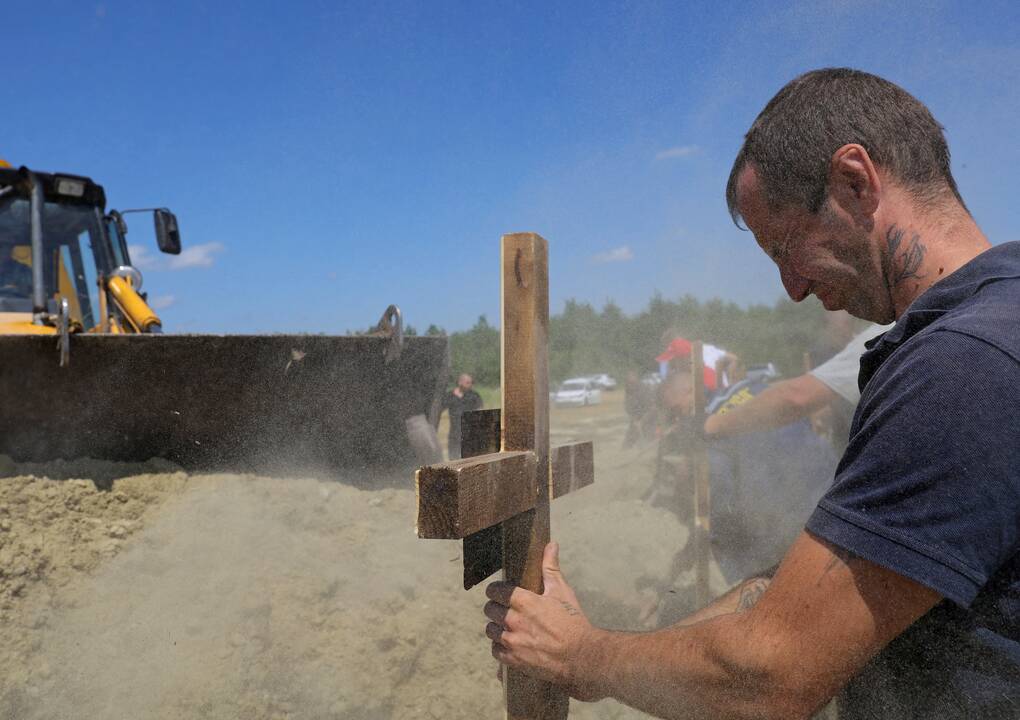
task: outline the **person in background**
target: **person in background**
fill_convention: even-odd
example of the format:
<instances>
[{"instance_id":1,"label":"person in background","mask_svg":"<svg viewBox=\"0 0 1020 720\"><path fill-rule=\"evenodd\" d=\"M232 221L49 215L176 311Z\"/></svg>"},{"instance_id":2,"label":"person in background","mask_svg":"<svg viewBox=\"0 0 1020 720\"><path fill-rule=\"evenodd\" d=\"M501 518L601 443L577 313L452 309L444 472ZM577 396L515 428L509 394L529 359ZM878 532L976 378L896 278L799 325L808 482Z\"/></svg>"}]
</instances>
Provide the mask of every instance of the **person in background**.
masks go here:
<instances>
[{"instance_id":1,"label":"person in background","mask_svg":"<svg viewBox=\"0 0 1020 720\"><path fill-rule=\"evenodd\" d=\"M632 370L627 372L624 388L624 406L629 418L629 423L623 444L624 447L629 447L637 441L645 438L648 430L648 421L650 416L654 425L654 394L651 388L639 378L639 374Z\"/></svg>"},{"instance_id":2,"label":"person in background","mask_svg":"<svg viewBox=\"0 0 1020 720\"><path fill-rule=\"evenodd\" d=\"M826 408L832 409L828 436L840 455L846 448L852 416L861 395L858 380L861 356L866 350L865 343L888 330L892 325L871 325L852 338L840 352L819 366L799 376L770 384L748 401L717 412L706 418L704 431L707 438L722 439L748 433L775 429L798 421Z\"/></svg>"},{"instance_id":3,"label":"person in background","mask_svg":"<svg viewBox=\"0 0 1020 720\"><path fill-rule=\"evenodd\" d=\"M443 397L442 408L448 411L450 429L448 439L448 459L459 459L461 455L461 420L464 412L482 409L483 403L481 396L473 389L473 379L470 374L463 373L458 378L456 386Z\"/></svg>"},{"instance_id":4,"label":"person in background","mask_svg":"<svg viewBox=\"0 0 1020 720\"><path fill-rule=\"evenodd\" d=\"M759 572L777 565L802 528L831 481L838 459L830 444L814 433L807 417L784 424L708 443L711 495L711 542L714 556L725 579L731 585ZM691 421L692 379L689 370L671 373L662 384L662 404L676 420L676 439L683 451L684 425ZM756 401L769 387L762 379L748 378L733 385L707 408L711 418L737 412ZM670 481L687 488L691 478L683 471ZM686 506L690 501L690 495L677 498ZM669 434L662 441L670 442Z\"/></svg>"},{"instance_id":5,"label":"person in background","mask_svg":"<svg viewBox=\"0 0 1020 720\"><path fill-rule=\"evenodd\" d=\"M735 355L708 343L703 343L702 348L705 387L713 393L725 388L741 379L743 375L739 360ZM692 342L682 337L674 336L668 330L664 337L671 337L664 352L655 358L660 367L660 374L663 379L681 366L676 363L689 363L692 351Z\"/></svg>"},{"instance_id":6,"label":"person in background","mask_svg":"<svg viewBox=\"0 0 1020 720\"><path fill-rule=\"evenodd\" d=\"M825 313L823 330L809 349L805 358L804 370L808 370L822 364L840 352L862 329L859 321L845 311L833 311Z\"/></svg>"}]
</instances>

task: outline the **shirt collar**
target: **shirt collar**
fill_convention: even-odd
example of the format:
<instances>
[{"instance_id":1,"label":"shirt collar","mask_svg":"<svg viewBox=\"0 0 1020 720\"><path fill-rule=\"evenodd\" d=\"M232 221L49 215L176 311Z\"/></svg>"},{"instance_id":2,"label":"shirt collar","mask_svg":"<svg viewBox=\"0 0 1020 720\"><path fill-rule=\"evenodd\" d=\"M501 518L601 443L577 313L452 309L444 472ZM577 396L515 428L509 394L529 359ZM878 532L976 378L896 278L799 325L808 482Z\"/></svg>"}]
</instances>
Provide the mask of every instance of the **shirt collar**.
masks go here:
<instances>
[{"instance_id":1,"label":"shirt collar","mask_svg":"<svg viewBox=\"0 0 1020 720\"><path fill-rule=\"evenodd\" d=\"M867 381L890 354L907 340L920 332L949 311L974 295L987 284L999 280L1020 277L1020 240L994 246L978 255L956 271L934 284L912 302L891 329L865 343L868 349L862 357L859 384L862 390Z\"/></svg>"}]
</instances>

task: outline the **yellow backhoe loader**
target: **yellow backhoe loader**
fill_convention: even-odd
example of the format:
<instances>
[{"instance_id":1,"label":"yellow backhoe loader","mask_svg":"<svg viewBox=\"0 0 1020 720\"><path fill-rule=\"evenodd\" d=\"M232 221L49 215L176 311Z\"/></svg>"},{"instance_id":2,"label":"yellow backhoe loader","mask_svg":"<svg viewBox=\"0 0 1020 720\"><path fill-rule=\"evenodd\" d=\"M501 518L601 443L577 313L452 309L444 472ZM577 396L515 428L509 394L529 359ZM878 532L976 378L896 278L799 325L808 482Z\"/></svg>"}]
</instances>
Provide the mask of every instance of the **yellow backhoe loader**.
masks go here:
<instances>
[{"instance_id":1,"label":"yellow backhoe loader","mask_svg":"<svg viewBox=\"0 0 1020 720\"><path fill-rule=\"evenodd\" d=\"M432 462L440 451L433 428L450 361L445 337L403 337L401 311L389 306L374 332L363 336L291 335L163 335L161 321L142 294L142 274L132 265L126 241L128 212L107 211L104 188L85 177L12 168L0 166L0 452L22 461L80 457L137 461L162 456L190 468L271 469L360 468ZM176 218L167 208L151 209L160 251L179 254L182 244Z\"/></svg>"}]
</instances>

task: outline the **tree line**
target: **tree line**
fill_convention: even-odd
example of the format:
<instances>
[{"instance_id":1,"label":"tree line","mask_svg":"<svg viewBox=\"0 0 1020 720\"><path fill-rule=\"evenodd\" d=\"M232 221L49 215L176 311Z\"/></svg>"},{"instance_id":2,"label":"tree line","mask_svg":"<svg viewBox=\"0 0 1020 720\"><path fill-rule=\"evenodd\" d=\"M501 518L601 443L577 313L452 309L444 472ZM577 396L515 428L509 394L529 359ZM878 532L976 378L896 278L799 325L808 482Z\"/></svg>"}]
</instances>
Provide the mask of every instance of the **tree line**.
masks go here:
<instances>
[{"instance_id":1,"label":"tree line","mask_svg":"<svg viewBox=\"0 0 1020 720\"><path fill-rule=\"evenodd\" d=\"M587 302L568 300L560 313L550 316L549 341L550 380L555 383L569 377L606 372L621 380L628 370L647 372L658 369L654 358L664 350L668 338L678 336L710 343L737 354L748 366L772 362L785 377L802 373L804 353L817 346L825 334L826 311L814 297L797 304L783 298L771 306L759 305L744 307L717 299L701 301L689 295L671 301L657 294L640 313L628 315L610 300L599 311ZM461 371L471 374L479 385L498 385L500 377L500 330L483 315L470 329L449 334L452 381ZM443 329L433 325L425 332L429 335L444 335Z\"/></svg>"}]
</instances>

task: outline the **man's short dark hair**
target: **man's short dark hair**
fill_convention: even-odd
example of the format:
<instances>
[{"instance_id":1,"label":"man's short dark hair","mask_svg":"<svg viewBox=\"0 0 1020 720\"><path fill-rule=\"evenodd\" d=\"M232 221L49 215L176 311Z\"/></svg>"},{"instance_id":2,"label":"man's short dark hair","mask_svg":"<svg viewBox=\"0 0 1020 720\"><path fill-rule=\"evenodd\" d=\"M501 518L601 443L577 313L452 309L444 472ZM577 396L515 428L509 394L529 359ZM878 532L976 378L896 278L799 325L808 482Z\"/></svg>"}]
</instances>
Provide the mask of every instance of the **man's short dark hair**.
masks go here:
<instances>
[{"instance_id":1,"label":"man's short dark hair","mask_svg":"<svg viewBox=\"0 0 1020 720\"><path fill-rule=\"evenodd\" d=\"M829 68L808 72L791 81L774 96L754 121L735 160L726 188L727 205L733 220L739 224L740 215L736 202L736 179L747 164L753 165L769 206L775 209L794 204L816 214L825 201L831 158L840 147L853 142L864 147L875 164L887 171L922 203L936 202L949 191L963 204L950 168L950 153L941 127L926 106L900 87L878 76L849 68Z\"/></svg>"}]
</instances>

